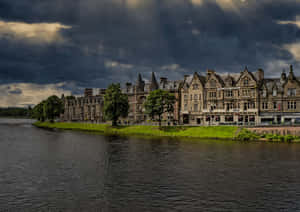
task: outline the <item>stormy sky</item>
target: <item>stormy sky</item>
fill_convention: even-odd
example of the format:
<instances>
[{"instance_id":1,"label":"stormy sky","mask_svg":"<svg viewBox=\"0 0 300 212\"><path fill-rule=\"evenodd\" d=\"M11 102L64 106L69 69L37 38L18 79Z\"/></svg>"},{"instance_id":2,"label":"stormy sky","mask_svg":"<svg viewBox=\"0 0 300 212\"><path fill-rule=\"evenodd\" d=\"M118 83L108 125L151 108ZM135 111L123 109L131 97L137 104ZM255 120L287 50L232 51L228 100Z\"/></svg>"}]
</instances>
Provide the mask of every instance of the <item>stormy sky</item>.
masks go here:
<instances>
[{"instance_id":1,"label":"stormy sky","mask_svg":"<svg viewBox=\"0 0 300 212\"><path fill-rule=\"evenodd\" d=\"M138 71L147 79L153 70L159 76L165 76L171 79L181 79L183 75L198 72L204 74L207 69L213 69L219 72L241 72L246 65L251 72L263 67L267 76L278 76L283 69L288 69L289 63L294 65L296 74L300 76L300 0L294 0L42 0L23 0L19 1L5 0L0 0L0 106L21 106L35 104L45 96L52 94L80 94L83 87L105 87L112 82L120 82L135 81Z\"/></svg>"}]
</instances>

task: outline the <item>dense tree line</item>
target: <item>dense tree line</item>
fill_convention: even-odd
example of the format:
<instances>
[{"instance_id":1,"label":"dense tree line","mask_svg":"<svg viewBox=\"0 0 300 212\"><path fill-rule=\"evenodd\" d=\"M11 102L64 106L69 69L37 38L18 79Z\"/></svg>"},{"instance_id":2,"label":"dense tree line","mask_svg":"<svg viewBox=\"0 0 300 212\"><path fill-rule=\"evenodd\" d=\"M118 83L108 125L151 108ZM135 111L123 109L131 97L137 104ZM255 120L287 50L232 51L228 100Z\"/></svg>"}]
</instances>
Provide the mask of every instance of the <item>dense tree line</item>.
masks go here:
<instances>
[{"instance_id":1,"label":"dense tree line","mask_svg":"<svg viewBox=\"0 0 300 212\"><path fill-rule=\"evenodd\" d=\"M32 108L30 107L26 108L10 107L8 108L0 108L0 117L26 117L24 118L28 117L28 118L32 116Z\"/></svg>"},{"instance_id":2,"label":"dense tree line","mask_svg":"<svg viewBox=\"0 0 300 212\"><path fill-rule=\"evenodd\" d=\"M64 110L63 101L58 97L54 95L53 95L44 100L34 107L32 117L40 121L44 121L48 120L52 122L53 121L60 116L60 115Z\"/></svg>"}]
</instances>

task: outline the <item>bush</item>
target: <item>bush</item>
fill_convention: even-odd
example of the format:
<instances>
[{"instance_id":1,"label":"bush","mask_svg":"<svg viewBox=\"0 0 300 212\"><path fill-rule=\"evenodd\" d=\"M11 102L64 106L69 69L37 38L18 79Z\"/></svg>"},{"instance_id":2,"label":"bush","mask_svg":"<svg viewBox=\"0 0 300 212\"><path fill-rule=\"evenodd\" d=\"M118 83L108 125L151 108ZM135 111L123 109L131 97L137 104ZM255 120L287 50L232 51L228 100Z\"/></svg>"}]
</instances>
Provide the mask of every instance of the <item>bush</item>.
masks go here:
<instances>
[{"instance_id":1,"label":"bush","mask_svg":"<svg viewBox=\"0 0 300 212\"><path fill-rule=\"evenodd\" d=\"M237 139L243 141L250 141L257 140L259 139L259 135L256 134L246 129L242 129L240 133L238 134Z\"/></svg>"}]
</instances>

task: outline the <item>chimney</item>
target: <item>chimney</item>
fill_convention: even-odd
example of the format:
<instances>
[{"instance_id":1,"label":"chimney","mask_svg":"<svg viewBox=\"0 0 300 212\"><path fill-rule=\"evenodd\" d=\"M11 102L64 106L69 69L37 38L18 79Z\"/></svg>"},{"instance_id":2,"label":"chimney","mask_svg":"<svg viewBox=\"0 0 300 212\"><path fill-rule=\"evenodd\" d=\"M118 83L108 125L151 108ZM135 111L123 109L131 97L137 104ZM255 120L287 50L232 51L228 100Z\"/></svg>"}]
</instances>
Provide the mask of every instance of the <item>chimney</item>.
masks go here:
<instances>
[{"instance_id":1,"label":"chimney","mask_svg":"<svg viewBox=\"0 0 300 212\"><path fill-rule=\"evenodd\" d=\"M128 93L130 90L132 86L132 83L127 82L126 85L126 92Z\"/></svg>"},{"instance_id":2,"label":"chimney","mask_svg":"<svg viewBox=\"0 0 300 212\"><path fill-rule=\"evenodd\" d=\"M286 72L285 74L285 70L284 69L281 75L281 82L284 83L286 81L287 77Z\"/></svg>"},{"instance_id":3,"label":"chimney","mask_svg":"<svg viewBox=\"0 0 300 212\"><path fill-rule=\"evenodd\" d=\"M290 65L290 70L288 78L290 80L294 80L297 78L294 76L293 69L293 65Z\"/></svg>"},{"instance_id":4,"label":"chimney","mask_svg":"<svg viewBox=\"0 0 300 212\"><path fill-rule=\"evenodd\" d=\"M163 77L160 78L160 83L166 83L167 82L167 78Z\"/></svg>"},{"instance_id":5,"label":"chimney","mask_svg":"<svg viewBox=\"0 0 300 212\"><path fill-rule=\"evenodd\" d=\"M93 95L93 89L91 88L85 88L84 95L86 97L94 96Z\"/></svg>"},{"instance_id":6,"label":"chimney","mask_svg":"<svg viewBox=\"0 0 300 212\"><path fill-rule=\"evenodd\" d=\"M99 95L105 95L106 89L99 89Z\"/></svg>"},{"instance_id":7,"label":"chimney","mask_svg":"<svg viewBox=\"0 0 300 212\"><path fill-rule=\"evenodd\" d=\"M261 81L264 79L264 73L263 69L258 69L258 80Z\"/></svg>"},{"instance_id":8,"label":"chimney","mask_svg":"<svg viewBox=\"0 0 300 212\"><path fill-rule=\"evenodd\" d=\"M184 75L184 81L186 81L189 76L190 75Z\"/></svg>"}]
</instances>

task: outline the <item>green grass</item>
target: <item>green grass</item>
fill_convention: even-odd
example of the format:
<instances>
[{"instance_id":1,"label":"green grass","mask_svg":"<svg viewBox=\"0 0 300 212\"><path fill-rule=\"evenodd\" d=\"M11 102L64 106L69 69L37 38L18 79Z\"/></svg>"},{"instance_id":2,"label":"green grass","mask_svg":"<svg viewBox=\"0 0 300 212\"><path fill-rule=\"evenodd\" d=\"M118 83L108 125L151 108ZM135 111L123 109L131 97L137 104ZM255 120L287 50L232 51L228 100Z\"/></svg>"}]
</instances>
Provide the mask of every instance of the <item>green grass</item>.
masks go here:
<instances>
[{"instance_id":1,"label":"green grass","mask_svg":"<svg viewBox=\"0 0 300 212\"><path fill-rule=\"evenodd\" d=\"M188 127L177 126L171 127L162 127L160 130L158 126L143 126L141 125L127 126L111 127L110 125L102 124L73 123L58 122L54 123L46 122L35 122L34 125L38 127L71 130L79 130L86 131L99 132L108 135L121 135L128 136L132 135L143 136L166 137L178 137L201 138L226 139L235 139L238 127L232 126L210 126Z\"/></svg>"}]
</instances>

